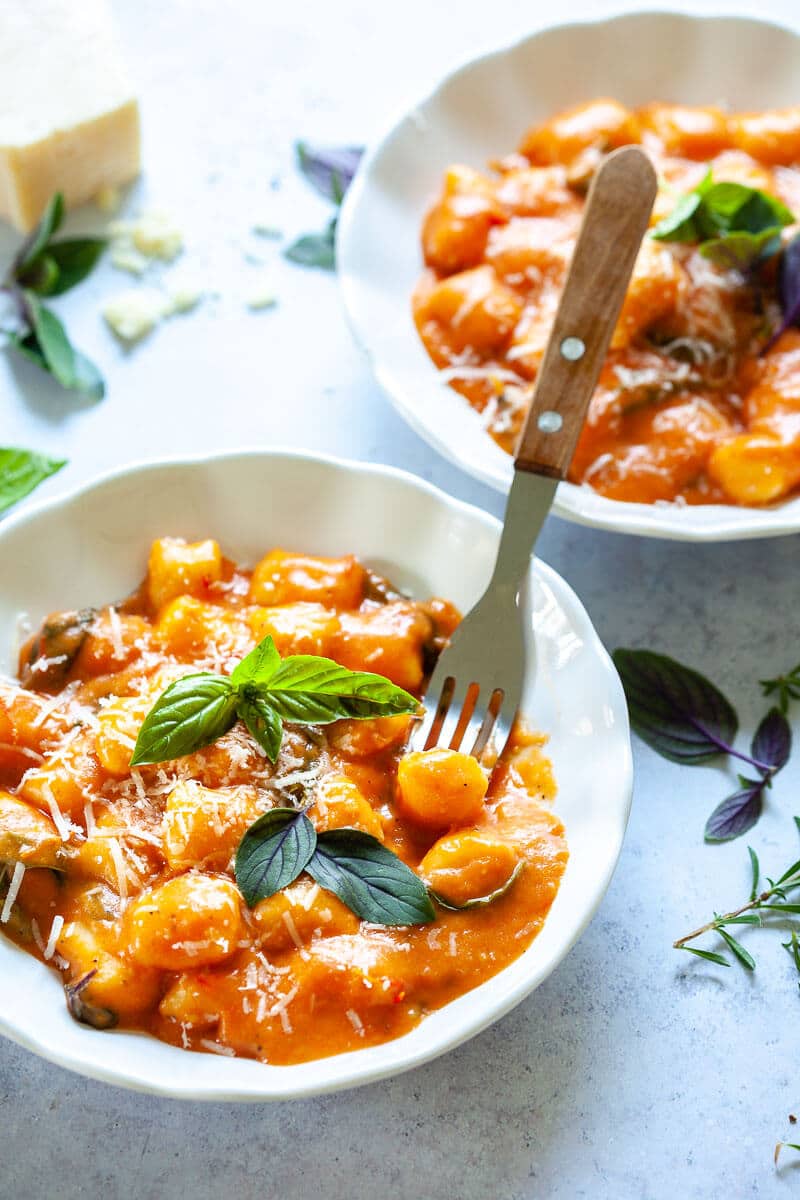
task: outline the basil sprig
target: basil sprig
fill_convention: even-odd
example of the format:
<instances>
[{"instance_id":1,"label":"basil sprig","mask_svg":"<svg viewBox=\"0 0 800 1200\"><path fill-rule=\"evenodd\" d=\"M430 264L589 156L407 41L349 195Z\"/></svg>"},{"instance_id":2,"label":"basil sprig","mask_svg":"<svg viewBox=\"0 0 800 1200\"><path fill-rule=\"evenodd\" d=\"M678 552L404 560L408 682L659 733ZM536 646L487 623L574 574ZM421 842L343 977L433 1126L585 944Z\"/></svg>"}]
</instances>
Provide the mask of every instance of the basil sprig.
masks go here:
<instances>
[{"instance_id":1,"label":"basil sprig","mask_svg":"<svg viewBox=\"0 0 800 1200\"><path fill-rule=\"evenodd\" d=\"M33 491L38 485L61 469L67 460L54 459L30 450L11 447L0 447L0 514Z\"/></svg>"},{"instance_id":2,"label":"basil sprig","mask_svg":"<svg viewBox=\"0 0 800 1200\"><path fill-rule=\"evenodd\" d=\"M77 391L96 399L103 398L104 381L94 364L72 345L62 323L52 310L41 302L41 297L61 295L79 283L90 273L106 245L105 239L90 237L52 240L63 220L64 206L62 194L56 193L49 203L38 225L23 243L0 286L0 290L9 296L16 310L18 328L6 330L8 344L51 375L66 389Z\"/></svg>"},{"instance_id":3,"label":"basil sprig","mask_svg":"<svg viewBox=\"0 0 800 1200\"><path fill-rule=\"evenodd\" d=\"M381 676L366 672L352 671L327 658L309 655L296 655L282 659L269 635L237 665L230 677L204 672L187 675L169 686L146 716L137 738L131 765L161 762L186 755L214 742L241 719L272 762L276 761L281 746L283 721L299 724L325 724L345 717L360 719L416 713L418 702L413 696Z\"/></svg>"},{"instance_id":4,"label":"basil sprig","mask_svg":"<svg viewBox=\"0 0 800 1200\"><path fill-rule=\"evenodd\" d=\"M654 227L651 234L654 239L669 242L697 243L701 254L719 266L728 269L745 270L779 251L781 229L796 220L791 211L776 198L758 189L736 182L714 182L710 169L697 187L679 199L674 209Z\"/></svg>"},{"instance_id":5,"label":"basil sprig","mask_svg":"<svg viewBox=\"0 0 800 1200\"><path fill-rule=\"evenodd\" d=\"M363 148L350 146L340 148L316 146L300 141L295 144L298 165L304 176L320 194L340 207L346 191L354 176L363 153ZM322 232L303 235L284 250L284 257L299 265L331 271L335 271L335 240L338 217L338 212L326 224Z\"/></svg>"},{"instance_id":6,"label":"basil sprig","mask_svg":"<svg viewBox=\"0 0 800 1200\"><path fill-rule=\"evenodd\" d=\"M324 889L333 893L362 920L388 926L407 926L429 923L435 919L435 910L423 881L396 855L374 837L357 829L343 828L317 833L305 812L277 807L261 817L247 830L238 847L235 862L235 875L238 886L247 904L251 906L285 888L305 870Z\"/></svg>"},{"instance_id":7,"label":"basil sprig","mask_svg":"<svg viewBox=\"0 0 800 1200\"><path fill-rule=\"evenodd\" d=\"M701 765L723 754L745 762L757 777L738 776L738 789L718 805L708 819L705 829L705 841L723 841L737 837L752 827L761 815L766 789L771 788L773 777L787 764L791 751L791 730L785 715L779 708L772 708L761 721L752 740L750 756L733 747L738 728L738 716L730 702L714 684L698 672L667 656L644 650L617 649L613 656L627 699L631 724L635 732L662 757L689 766Z\"/></svg>"}]
</instances>

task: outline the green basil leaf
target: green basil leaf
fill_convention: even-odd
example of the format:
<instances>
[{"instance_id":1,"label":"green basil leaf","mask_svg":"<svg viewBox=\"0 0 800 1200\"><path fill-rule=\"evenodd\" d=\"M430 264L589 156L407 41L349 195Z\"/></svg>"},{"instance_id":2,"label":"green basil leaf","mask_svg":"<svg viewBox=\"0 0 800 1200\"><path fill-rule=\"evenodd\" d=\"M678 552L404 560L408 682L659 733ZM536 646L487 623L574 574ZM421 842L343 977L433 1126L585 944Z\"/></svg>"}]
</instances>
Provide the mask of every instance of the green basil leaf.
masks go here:
<instances>
[{"instance_id":1,"label":"green basil leaf","mask_svg":"<svg viewBox=\"0 0 800 1200\"><path fill-rule=\"evenodd\" d=\"M50 287L46 295L61 295L82 281L91 272L107 244L104 239L91 237L71 239L63 239L48 246L48 257L54 261L58 270L58 276L55 286Z\"/></svg>"},{"instance_id":2,"label":"green basil leaf","mask_svg":"<svg viewBox=\"0 0 800 1200\"><path fill-rule=\"evenodd\" d=\"M749 970L754 970L756 965L755 961L746 949L730 934L724 929L720 928L717 931L732 951L744 966Z\"/></svg>"},{"instance_id":3,"label":"green basil leaf","mask_svg":"<svg viewBox=\"0 0 800 1200\"><path fill-rule=\"evenodd\" d=\"M19 448L0 447L0 514L33 491L38 485L61 469L66 464L66 460L55 459L30 450Z\"/></svg>"},{"instance_id":4,"label":"green basil leaf","mask_svg":"<svg viewBox=\"0 0 800 1200\"><path fill-rule=\"evenodd\" d=\"M32 325L32 332L48 370L64 388L85 393L96 399L102 398L105 389L102 378L92 363L72 346L61 322L52 311L44 306L33 292L27 290L24 294Z\"/></svg>"},{"instance_id":5,"label":"green basil leaf","mask_svg":"<svg viewBox=\"0 0 800 1200\"><path fill-rule=\"evenodd\" d=\"M372 673L352 671L327 658L310 655L296 655L285 658L266 684L257 684L259 696L286 721L309 724L324 723L347 717L360 719L417 712L420 703L410 694L383 677Z\"/></svg>"},{"instance_id":6,"label":"green basil leaf","mask_svg":"<svg viewBox=\"0 0 800 1200\"><path fill-rule=\"evenodd\" d=\"M237 688L248 682L265 682L272 678L280 665L282 660L272 637L268 635L243 659L238 663L231 675L231 681Z\"/></svg>"},{"instance_id":7,"label":"green basil leaf","mask_svg":"<svg viewBox=\"0 0 800 1200\"><path fill-rule=\"evenodd\" d=\"M778 252L781 246L780 227L772 226L756 234L747 232L732 232L704 241L699 247L700 254L720 268L726 270L737 270L743 272L751 268L761 261Z\"/></svg>"},{"instance_id":8,"label":"green basil leaf","mask_svg":"<svg viewBox=\"0 0 800 1200\"><path fill-rule=\"evenodd\" d=\"M284 256L289 260L302 266L318 268L325 270L334 271L336 266L335 257L335 236L337 220L333 218L322 233L306 235L293 242L284 252Z\"/></svg>"},{"instance_id":9,"label":"green basil leaf","mask_svg":"<svg viewBox=\"0 0 800 1200\"><path fill-rule=\"evenodd\" d=\"M515 883L525 865L525 860L520 860L506 882L492 892L482 897L477 897L460 904L450 901L439 892L431 888L428 889L430 897L441 907L451 911L462 911L477 908L485 907L497 900L507 893Z\"/></svg>"},{"instance_id":10,"label":"green basil leaf","mask_svg":"<svg viewBox=\"0 0 800 1200\"><path fill-rule=\"evenodd\" d=\"M237 695L228 677L202 672L178 679L167 688L147 715L140 729L131 761L131 766L165 761L184 756L212 743L230 729L236 720Z\"/></svg>"},{"instance_id":11,"label":"green basil leaf","mask_svg":"<svg viewBox=\"0 0 800 1200\"><path fill-rule=\"evenodd\" d=\"M250 907L290 885L305 869L315 850L317 837L314 827L305 814L289 808L275 808L258 819L245 833L236 852L235 863L236 882L246 902Z\"/></svg>"},{"instance_id":12,"label":"green basil leaf","mask_svg":"<svg viewBox=\"0 0 800 1200\"><path fill-rule=\"evenodd\" d=\"M32 266L62 223L64 212L64 205L62 193L56 193L49 202L37 226L23 243L12 265L11 274L16 278Z\"/></svg>"},{"instance_id":13,"label":"green basil leaf","mask_svg":"<svg viewBox=\"0 0 800 1200\"><path fill-rule=\"evenodd\" d=\"M790 210L776 198L760 190L735 182L718 182L707 188L702 197L702 215L716 231L758 233L775 225L780 228L793 222L794 217Z\"/></svg>"},{"instance_id":14,"label":"green basil leaf","mask_svg":"<svg viewBox=\"0 0 800 1200\"><path fill-rule=\"evenodd\" d=\"M716 953L688 946L681 946L680 949L690 953L705 960L724 966L729 967L730 963L721 955Z\"/></svg>"},{"instance_id":15,"label":"green basil leaf","mask_svg":"<svg viewBox=\"0 0 800 1200\"><path fill-rule=\"evenodd\" d=\"M696 765L707 762L728 749L735 737L738 726L737 714L725 696L701 674L669 657L646 650L618 649L612 655L627 697L632 727L643 740L664 757L675 762Z\"/></svg>"},{"instance_id":16,"label":"green basil leaf","mask_svg":"<svg viewBox=\"0 0 800 1200\"><path fill-rule=\"evenodd\" d=\"M425 924L435 920L435 910L423 881L375 837L357 830L342 827L317 835L317 847L306 869L321 887L332 892L364 921L390 926L401 926Z\"/></svg>"},{"instance_id":17,"label":"green basil leaf","mask_svg":"<svg viewBox=\"0 0 800 1200\"><path fill-rule=\"evenodd\" d=\"M257 695L249 695L246 690L239 700L236 708L237 716L243 721L252 736L265 752L270 761L274 763L278 757L282 740L282 722L279 714Z\"/></svg>"},{"instance_id":18,"label":"green basil leaf","mask_svg":"<svg viewBox=\"0 0 800 1200\"><path fill-rule=\"evenodd\" d=\"M42 296L53 294L59 279L59 267L50 253L42 253L32 265L23 272L19 272L17 277L20 284Z\"/></svg>"},{"instance_id":19,"label":"green basil leaf","mask_svg":"<svg viewBox=\"0 0 800 1200\"><path fill-rule=\"evenodd\" d=\"M698 240L698 232L695 220L695 215L701 204L701 196L694 190L680 197L671 213L658 222L651 231L651 237L657 240L669 242L690 242Z\"/></svg>"}]
</instances>

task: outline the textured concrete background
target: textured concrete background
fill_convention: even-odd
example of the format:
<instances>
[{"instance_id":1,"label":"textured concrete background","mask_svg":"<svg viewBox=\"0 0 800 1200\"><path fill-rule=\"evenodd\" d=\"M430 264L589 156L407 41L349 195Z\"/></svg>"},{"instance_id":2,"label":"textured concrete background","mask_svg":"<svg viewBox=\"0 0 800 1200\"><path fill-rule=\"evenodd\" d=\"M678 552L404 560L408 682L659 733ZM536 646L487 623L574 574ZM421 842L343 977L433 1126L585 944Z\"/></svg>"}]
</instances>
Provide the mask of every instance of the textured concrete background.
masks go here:
<instances>
[{"instance_id":1,"label":"textured concrete background","mask_svg":"<svg viewBox=\"0 0 800 1200\"><path fill-rule=\"evenodd\" d=\"M800 1168L771 1166L774 1142L791 1131L786 1118L800 1103L797 979L775 933L744 932L759 962L754 977L677 956L670 942L719 908L741 900L749 887L744 843L714 848L702 845L703 820L731 782L722 769L679 770L637 745L634 811L623 855L607 899L577 948L541 989L500 1024L433 1065L360 1091L274 1107L184 1104L131 1094L75 1077L6 1042L0 1043L0 1197L263 1198L525 1200L542 1197L789 1197L800 1187ZM62 451L72 463L47 489L59 491L117 462L174 451L248 444L294 444L407 467L466 499L500 512L499 498L444 463L400 423L370 378L345 328L333 278L291 267L246 232L260 218L293 234L321 224L326 210L292 173L290 144L299 135L326 141L368 141L397 109L456 61L556 17L590 11L566 0L555 14L540 3L408 0L393 6L360 0L282 5L236 0L120 0L115 4L143 101L147 172L134 197L172 208L187 231L186 269L196 268L220 295L127 354L116 348L97 315L103 298L126 281L106 267L60 305L75 339L101 366L109 382L109 397L95 408L70 400L29 368L0 359L0 418L3 442ZM764 710L755 681L800 659L796 636L798 539L698 549L600 534L550 520L540 551L578 590L607 645L650 645L697 664L737 699L745 738ZM781 776L752 840L768 872L787 864L797 846L790 815L800 811L800 759ZM276 311L251 315L241 294L266 275L280 298ZM791 19L791 0L756 5L706 5L704 12L736 8ZM265 267L244 262L246 250L261 252ZM2 233L0 262L14 242ZM91 213L73 227L97 225Z\"/></svg>"}]
</instances>

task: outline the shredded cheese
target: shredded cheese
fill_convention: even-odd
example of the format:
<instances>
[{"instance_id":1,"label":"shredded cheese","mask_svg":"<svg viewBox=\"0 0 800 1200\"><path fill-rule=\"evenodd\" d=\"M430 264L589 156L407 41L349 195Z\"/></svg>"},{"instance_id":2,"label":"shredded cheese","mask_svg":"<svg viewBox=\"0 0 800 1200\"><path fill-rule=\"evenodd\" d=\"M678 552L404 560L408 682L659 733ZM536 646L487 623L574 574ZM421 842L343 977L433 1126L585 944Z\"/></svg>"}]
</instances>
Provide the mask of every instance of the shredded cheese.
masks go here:
<instances>
[{"instance_id":1,"label":"shredded cheese","mask_svg":"<svg viewBox=\"0 0 800 1200\"><path fill-rule=\"evenodd\" d=\"M4 924L8 922L22 882L26 869L24 864L17 862L14 867L14 869L0 917L0 923Z\"/></svg>"},{"instance_id":2,"label":"shredded cheese","mask_svg":"<svg viewBox=\"0 0 800 1200\"><path fill-rule=\"evenodd\" d=\"M43 955L46 960L51 959L55 951L57 943L64 925L64 918L58 913L53 919L47 944L43 951Z\"/></svg>"}]
</instances>

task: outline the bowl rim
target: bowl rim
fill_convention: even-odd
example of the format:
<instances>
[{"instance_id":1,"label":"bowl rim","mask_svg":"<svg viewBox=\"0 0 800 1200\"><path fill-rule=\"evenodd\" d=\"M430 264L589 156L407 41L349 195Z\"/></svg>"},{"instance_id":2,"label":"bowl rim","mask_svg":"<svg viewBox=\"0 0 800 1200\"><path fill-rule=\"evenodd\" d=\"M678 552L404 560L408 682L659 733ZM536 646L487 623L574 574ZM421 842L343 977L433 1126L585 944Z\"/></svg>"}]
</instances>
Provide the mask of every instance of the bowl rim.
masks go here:
<instances>
[{"instance_id":1,"label":"bowl rim","mask_svg":"<svg viewBox=\"0 0 800 1200\"><path fill-rule=\"evenodd\" d=\"M781 19L736 12L690 13L679 8L620 9L597 17L581 15L541 25L528 33L503 42L457 63L409 102L395 107L394 116L385 122L381 132L366 150L343 201L337 224L336 239L337 271L346 324L382 390L406 423L429 445L464 472L504 494L509 489L514 470L510 455L494 462L472 453L461 454L451 441L426 421L419 408L406 397L406 388L390 366L384 365L370 341L370 330L362 328L362 302L359 297L360 275L351 265L351 256L359 236L359 208L369 201L368 189L373 169L382 159L392 139L455 84L479 65L523 50L543 37L573 30L616 26L638 21L672 19L690 26L730 24L771 29L795 41L800 55L800 31ZM576 524L608 531L662 539L704 543L784 536L800 532L800 495L775 505L760 508L732 505L687 506L669 503L651 505L605 498L584 485L560 482L551 513ZM684 519L699 510L706 517L701 525Z\"/></svg>"},{"instance_id":2,"label":"bowl rim","mask_svg":"<svg viewBox=\"0 0 800 1200\"><path fill-rule=\"evenodd\" d=\"M357 1087L400 1074L441 1056L499 1020L530 994L556 969L585 931L602 902L617 866L630 814L633 790L633 762L627 708L622 700L617 751L620 771L618 818L610 828L609 841L613 847L604 870L596 877L589 899L569 937L564 939L542 965L519 980L499 1002L482 1003L468 1019L462 1019L452 1031L440 1035L433 1047L423 1045L409 1053L402 1048L409 1034L379 1044L390 1056L389 1061L356 1061L374 1047L269 1070L287 1072L285 1084L260 1082L257 1076L197 1085L189 1078L163 1076L157 1080L146 1067L139 1073L103 1061L86 1062L79 1054L54 1048L44 1035L39 1037L0 1009L0 1034L53 1063L88 1078L142 1092L179 1099L215 1102L267 1102L307 1097ZM0 522L0 549L7 532L19 530L125 478L171 468L201 468L210 463L256 460L286 459L365 475L378 480L389 478L420 491L450 512L459 513L497 533L501 522L483 510L449 495L437 486L401 468L286 447L246 448L145 458L99 473L84 482L27 506ZM584 607L572 588L553 568L535 558L535 570L544 583L555 585L571 619L578 622L588 649L615 678L622 694L615 668ZM297 1085L290 1081L289 1073L300 1068L339 1061L343 1069L320 1085L311 1078ZM218 1062L239 1064L259 1068L262 1064L246 1059L224 1057ZM24 955L15 945L0 937L0 952L7 950ZM150 1034L126 1030L123 1035L152 1039ZM481 987L502 975L503 970Z\"/></svg>"}]
</instances>

